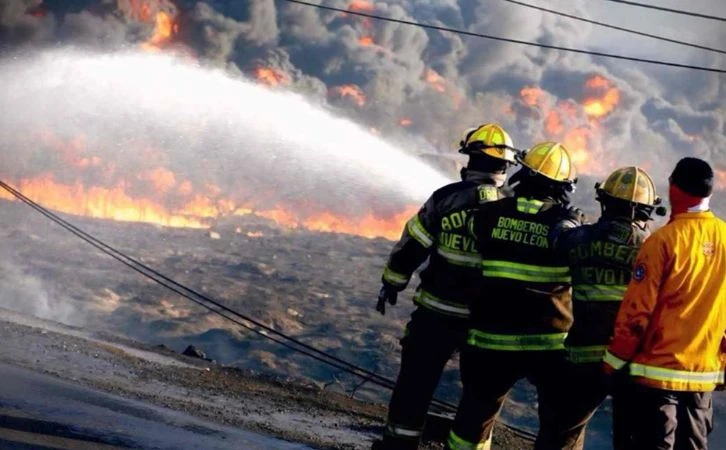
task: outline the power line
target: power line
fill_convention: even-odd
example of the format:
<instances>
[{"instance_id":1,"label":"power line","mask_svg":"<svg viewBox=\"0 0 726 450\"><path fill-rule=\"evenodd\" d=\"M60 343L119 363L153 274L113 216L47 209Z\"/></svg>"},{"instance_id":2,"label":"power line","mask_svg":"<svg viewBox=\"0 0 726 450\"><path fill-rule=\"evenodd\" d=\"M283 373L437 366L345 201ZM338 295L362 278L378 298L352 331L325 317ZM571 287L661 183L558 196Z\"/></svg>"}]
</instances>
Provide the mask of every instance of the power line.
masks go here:
<instances>
[{"instance_id":1,"label":"power line","mask_svg":"<svg viewBox=\"0 0 726 450\"><path fill-rule=\"evenodd\" d=\"M0 181L0 186L19 200L82 240L136 272L192 302L216 314L273 342L335 368L363 379L361 384L368 382L383 388L392 389L396 382L325 352L274 329L178 282L118 250L89 234L35 202L5 182ZM431 404L442 412L452 413L456 411L456 405L434 398ZM512 431L527 439L534 439L534 434L520 428L507 424L503 424Z\"/></svg>"},{"instance_id":2,"label":"power line","mask_svg":"<svg viewBox=\"0 0 726 450\"><path fill-rule=\"evenodd\" d=\"M726 17L715 16L711 15L681 10L669 8L648 4L641 3L632 1L622 0L604 0L607 1L645 8L651 9L683 15L706 19L726 22Z\"/></svg>"},{"instance_id":3,"label":"power line","mask_svg":"<svg viewBox=\"0 0 726 450\"><path fill-rule=\"evenodd\" d=\"M602 52L544 44L533 42L473 32L435 25L388 17L359 11L355 11L313 3L301 0L280 0L286 2L296 4L353 15L389 22L419 27L421 28L449 32L462 35L471 36L505 42L548 49L602 57L665 66L719 73L726 73L726 69L712 68L637 57L633 57Z\"/></svg>"},{"instance_id":4,"label":"power line","mask_svg":"<svg viewBox=\"0 0 726 450\"><path fill-rule=\"evenodd\" d=\"M719 53L726 54L726 50L719 49L692 43L682 41L662 36L639 31L615 25L597 21L582 17L522 2L515 0L502 0L504 1L525 7L534 9L561 16L611 29L668 42L695 48Z\"/></svg>"}]
</instances>

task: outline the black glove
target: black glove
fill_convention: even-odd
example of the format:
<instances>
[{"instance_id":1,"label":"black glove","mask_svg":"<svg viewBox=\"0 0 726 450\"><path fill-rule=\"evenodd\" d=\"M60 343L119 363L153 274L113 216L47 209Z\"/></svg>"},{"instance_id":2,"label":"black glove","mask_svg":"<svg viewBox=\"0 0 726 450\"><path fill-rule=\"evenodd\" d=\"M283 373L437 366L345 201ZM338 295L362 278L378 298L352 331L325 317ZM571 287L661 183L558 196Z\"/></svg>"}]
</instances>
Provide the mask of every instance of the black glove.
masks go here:
<instances>
[{"instance_id":1,"label":"black glove","mask_svg":"<svg viewBox=\"0 0 726 450\"><path fill-rule=\"evenodd\" d=\"M391 305L395 305L397 301L397 297L398 291L394 288L385 284L381 288L379 292L377 305L376 306L376 310L385 316L385 305L387 301Z\"/></svg>"}]
</instances>

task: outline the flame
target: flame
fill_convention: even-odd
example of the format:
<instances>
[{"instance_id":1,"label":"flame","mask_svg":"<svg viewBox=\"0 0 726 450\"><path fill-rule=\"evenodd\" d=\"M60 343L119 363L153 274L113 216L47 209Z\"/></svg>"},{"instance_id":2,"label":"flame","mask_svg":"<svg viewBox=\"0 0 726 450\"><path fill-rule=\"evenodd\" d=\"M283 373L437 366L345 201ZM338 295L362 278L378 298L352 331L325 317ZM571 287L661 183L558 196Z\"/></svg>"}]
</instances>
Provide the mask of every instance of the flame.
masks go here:
<instances>
[{"instance_id":1,"label":"flame","mask_svg":"<svg viewBox=\"0 0 726 450\"><path fill-rule=\"evenodd\" d=\"M545 129L549 135L557 135L561 134L564 130L564 126L562 122L562 118L559 112L555 110L551 110L546 113L545 119Z\"/></svg>"},{"instance_id":2,"label":"flame","mask_svg":"<svg viewBox=\"0 0 726 450\"><path fill-rule=\"evenodd\" d=\"M590 159L590 152L588 151L589 143L593 132L586 128L575 128L568 131L561 140L562 144L569 150L575 167L592 173L592 169L588 169L589 167L588 163Z\"/></svg>"},{"instance_id":3,"label":"flame","mask_svg":"<svg viewBox=\"0 0 726 450\"><path fill-rule=\"evenodd\" d=\"M432 69L426 69L424 77L425 81L429 83L432 87L432 88L441 93L446 92L446 87L445 80L442 76Z\"/></svg>"},{"instance_id":4,"label":"flame","mask_svg":"<svg viewBox=\"0 0 726 450\"><path fill-rule=\"evenodd\" d=\"M168 13L161 11L156 14L155 19L155 26L151 37L141 45L142 49L149 51L158 51L163 45L169 41L178 30L178 28L174 21L173 17Z\"/></svg>"},{"instance_id":5,"label":"flame","mask_svg":"<svg viewBox=\"0 0 726 450\"><path fill-rule=\"evenodd\" d=\"M370 212L361 217L345 217L329 212L316 213L304 218L299 218L287 210L280 208L255 212L254 214L274 221L279 225L289 228L302 228L322 232L332 232L356 235L369 238L382 237L392 240L398 239L403 226L410 217L417 212L418 206L409 206L402 212L389 217L381 217Z\"/></svg>"},{"instance_id":6,"label":"flame","mask_svg":"<svg viewBox=\"0 0 726 450\"><path fill-rule=\"evenodd\" d=\"M167 44L178 31L178 24L175 22L176 8L170 0L117 0L117 7L126 12L129 18L144 23L153 23L154 27L151 35L146 41L141 44L141 49L152 52L158 52L166 44Z\"/></svg>"},{"instance_id":7,"label":"flame","mask_svg":"<svg viewBox=\"0 0 726 450\"><path fill-rule=\"evenodd\" d=\"M368 35L369 36L363 36L358 39L359 44L362 46L371 46L375 44L372 36Z\"/></svg>"},{"instance_id":8,"label":"flame","mask_svg":"<svg viewBox=\"0 0 726 450\"><path fill-rule=\"evenodd\" d=\"M398 124L403 127L405 127L409 126L413 123L411 119L409 118L404 118L406 117L399 119Z\"/></svg>"},{"instance_id":9,"label":"flame","mask_svg":"<svg viewBox=\"0 0 726 450\"><path fill-rule=\"evenodd\" d=\"M247 237L254 238L264 237L265 236L263 232L255 231L251 232L247 232L246 235Z\"/></svg>"},{"instance_id":10,"label":"flame","mask_svg":"<svg viewBox=\"0 0 726 450\"><path fill-rule=\"evenodd\" d=\"M593 118L600 118L605 116L614 110L620 100L620 91L614 86L610 80L600 75L596 75L586 81L585 86L587 96L583 102L583 108L586 114Z\"/></svg>"},{"instance_id":11,"label":"flame","mask_svg":"<svg viewBox=\"0 0 726 450\"><path fill-rule=\"evenodd\" d=\"M524 86L520 91L520 95L525 103L526 104L533 107L542 106L544 103L545 96L545 92L541 89L537 87L531 86Z\"/></svg>"},{"instance_id":12,"label":"flame","mask_svg":"<svg viewBox=\"0 0 726 450\"><path fill-rule=\"evenodd\" d=\"M115 165L87 153L92 147L83 134L65 140L49 132L41 131L32 136L50 152L49 158L54 159L65 169L63 180L50 173L43 173L18 180L0 173L0 178L7 181L25 195L43 206L59 212L81 216L119 221L149 223L163 226L208 229L212 238L214 232L211 228L220 218L249 215L265 218L282 227L342 233L372 238L377 237L396 239L408 218L418 210L416 206L402 207L400 213L388 211L384 213L371 210L353 214L345 214L309 207L302 208L297 204L291 207L284 203L264 207L248 202L236 201L214 184L198 185L163 166L149 168L124 178L120 177ZM0 198L13 201L17 200L8 192L0 188ZM84 180L103 180L103 185L89 183ZM242 228L238 226L234 232L242 234ZM254 196L241 195L248 199ZM75 174L68 172L74 168Z\"/></svg>"},{"instance_id":13,"label":"flame","mask_svg":"<svg viewBox=\"0 0 726 450\"><path fill-rule=\"evenodd\" d=\"M352 11L365 12L371 12L375 11L375 5L371 2L364 0L352 0L348 6L348 10Z\"/></svg>"},{"instance_id":14,"label":"flame","mask_svg":"<svg viewBox=\"0 0 726 450\"><path fill-rule=\"evenodd\" d=\"M599 145L602 129L601 118L613 111L619 100L620 93L607 78L598 75L590 78L584 84L584 88L590 95L580 106L571 100L555 100L554 96L537 86L525 86L520 91L521 100L531 108L538 111L542 121L542 135L537 138L561 142L570 152L577 172L595 175L604 175L614 163Z\"/></svg>"},{"instance_id":15,"label":"flame","mask_svg":"<svg viewBox=\"0 0 726 450\"><path fill-rule=\"evenodd\" d=\"M131 195L127 185L120 183L112 187L87 187L78 181L71 183L58 182L51 173L21 180L13 185L26 196L47 208L64 213L87 217L127 222L149 223L169 227L209 229L216 218L234 215L252 215L268 219L284 228L305 229L313 231L342 233L370 238L381 237L393 240L398 238L407 219L417 211L417 206L409 206L399 213L383 216L369 211L360 217L350 217L327 211L308 213L301 213L280 205L270 209L256 209L237 205L231 200L217 199L197 194L177 208L167 208L153 198ZM168 188L172 187L167 171L151 171L158 176L163 176ZM5 190L0 190L0 199L15 201L14 197ZM260 237L264 235L260 232L247 232L248 237ZM239 226L235 231L241 233Z\"/></svg>"},{"instance_id":16,"label":"flame","mask_svg":"<svg viewBox=\"0 0 726 450\"><path fill-rule=\"evenodd\" d=\"M68 184L56 182L52 174L46 174L36 177L22 180L15 184L16 188L28 197L46 207L60 212L88 217L108 219L119 221L152 223L172 227L203 228L208 226L205 219L209 217L207 208L196 209L198 205L190 204L178 212L169 212L151 199L129 195L123 185L108 188L100 187L93 187L87 188L79 182ZM4 191L0 197L11 200L15 198L8 193ZM189 212L197 214L189 216Z\"/></svg>"},{"instance_id":17,"label":"flame","mask_svg":"<svg viewBox=\"0 0 726 450\"><path fill-rule=\"evenodd\" d=\"M366 98L364 94L359 87L353 84L348 84L346 85L338 86L331 89L331 92L340 96L341 97L349 97L360 107L364 106L366 102Z\"/></svg>"},{"instance_id":18,"label":"flame","mask_svg":"<svg viewBox=\"0 0 726 450\"><path fill-rule=\"evenodd\" d=\"M722 190L726 190L726 170L724 169L715 169L715 185L716 189Z\"/></svg>"},{"instance_id":19,"label":"flame","mask_svg":"<svg viewBox=\"0 0 726 450\"><path fill-rule=\"evenodd\" d=\"M288 84L289 80L286 74L280 71L270 67L257 67L254 72L255 78L262 83L268 86L273 87L277 86L281 84Z\"/></svg>"}]
</instances>

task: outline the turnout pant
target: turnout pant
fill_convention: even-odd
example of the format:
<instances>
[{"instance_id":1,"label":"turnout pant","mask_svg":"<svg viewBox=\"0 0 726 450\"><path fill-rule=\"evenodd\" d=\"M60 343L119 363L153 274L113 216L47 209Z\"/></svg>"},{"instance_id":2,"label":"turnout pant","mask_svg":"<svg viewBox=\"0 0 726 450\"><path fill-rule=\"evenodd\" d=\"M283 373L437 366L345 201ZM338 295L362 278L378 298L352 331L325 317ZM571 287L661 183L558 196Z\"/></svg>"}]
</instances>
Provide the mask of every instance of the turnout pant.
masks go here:
<instances>
[{"instance_id":1,"label":"turnout pant","mask_svg":"<svg viewBox=\"0 0 726 450\"><path fill-rule=\"evenodd\" d=\"M615 446L615 450L708 450L707 436L713 430L713 409L711 392L689 392L669 391L645 386L633 382L627 388L615 394L615 409L626 409L635 423L629 429L630 435L627 441Z\"/></svg>"},{"instance_id":2,"label":"turnout pant","mask_svg":"<svg viewBox=\"0 0 726 450\"><path fill-rule=\"evenodd\" d=\"M552 440L549 448L565 450L584 450L586 426L601 404L610 393L618 392L622 388L619 380L604 374L600 362L582 363L567 362L563 365L564 370L558 377L557 395L558 399L558 413ZM626 408L613 408L613 438L617 448L618 443L622 444L629 434L628 425L638 420L631 417Z\"/></svg>"},{"instance_id":3,"label":"turnout pant","mask_svg":"<svg viewBox=\"0 0 726 450\"><path fill-rule=\"evenodd\" d=\"M466 320L447 317L421 307L414 311L406 329L406 334L401 340L402 348L400 370L390 401L387 423L382 445L375 448L403 450L417 448L423 433L427 412L445 365L456 350L462 346L466 335Z\"/></svg>"},{"instance_id":4,"label":"turnout pant","mask_svg":"<svg viewBox=\"0 0 726 450\"><path fill-rule=\"evenodd\" d=\"M556 448L552 444L557 438L555 425L558 418L558 378L561 374L565 360L565 352L557 350L549 351L504 351L481 349L467 345L461 352L461 373L463 385L463 394L449 438L447 449L458 450L489 449L495 421L508 392L519 379L526 378L537 388L540 429L534 449L540 450Z\"/></svg>"}]
</instances>

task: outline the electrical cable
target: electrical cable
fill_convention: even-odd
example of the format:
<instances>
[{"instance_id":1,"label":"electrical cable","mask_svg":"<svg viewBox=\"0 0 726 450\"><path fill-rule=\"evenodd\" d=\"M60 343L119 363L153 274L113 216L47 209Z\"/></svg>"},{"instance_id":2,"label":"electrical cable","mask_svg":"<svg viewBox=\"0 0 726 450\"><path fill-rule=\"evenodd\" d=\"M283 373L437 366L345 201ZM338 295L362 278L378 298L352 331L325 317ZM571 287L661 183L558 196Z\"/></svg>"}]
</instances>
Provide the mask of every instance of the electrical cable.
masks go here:
<instances>
[{"instance_id":1,"label":"electrical cable","mask_svg":"<svg viewBox=\"0 0 726 450\"><path fill-rule=\"evenodd\" d=\"M584 22L611 29L668 42L690 47L714 52L722 54L726 54L726 50L719 49L683 41L649 33L639 31L582 17L526 3L516 0L503 0L503 1L529 8Z\"/></svg>"},{"instance_id":2,"label":"electrical cable","mask_svg":"<svg viewBox=\"0 0 726 450\"><path fill-rule=\"evenodd\" d=\"M212 299L179 283L105 243L58 216L27 197L7 183L0 181L0 187L6 190L21 201L60 226L107 255L147 278L210 311L234 323L289 349L310 357L320 362L361 378L365 382L370 382L380 387L391 389L395 386L395 382L368 370L327 353L271 328ZM431 404L441 412L452 413L456 411L456 405L434 398ZM526 438L531 439L535 436L525 430L506 424L509 429ZM256 328L244 322L250 322L263 330Z\"/></svg>"},{"instance_id":3,"label":"electrical cable","mask_svg":"<svg viewBox=\"0 0 726 450\"><path fill-rule=\"evenodd\" d=\"M358 11L351 10L313 3L301 0L279 0L285 2L358 16L378 20L440 31L449 32L462 35L482 38L511 43L554 50L629 61L664 66L711 72L726 74L726 69L715 68L678 63L652 59L628 56L602 52L545 44L473 32L430 24L416 22L403 19L395 19L390 17Z\"/></svg>"},{"instance_id":4,"label":"electrical cable","mask_svg":"<svg viewBox=\"0 0 726 450\"><path fill-rule=\"evenodd\" d=\"M693 12L647 4L632 1L624 0L604 0L607 1L645 8L652 9L660 11L689 16L706 19L726 22L726 17L723 17Z\"/></svg>"}]
</instances>

